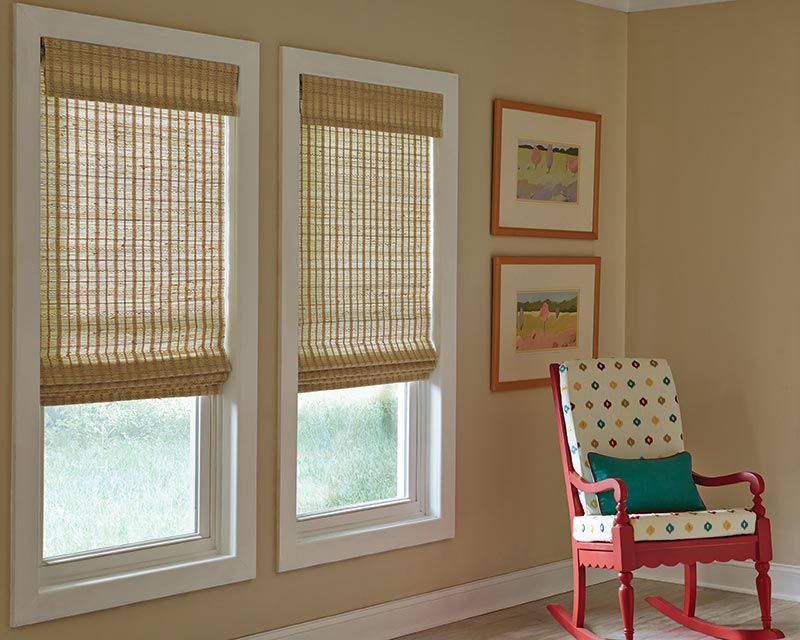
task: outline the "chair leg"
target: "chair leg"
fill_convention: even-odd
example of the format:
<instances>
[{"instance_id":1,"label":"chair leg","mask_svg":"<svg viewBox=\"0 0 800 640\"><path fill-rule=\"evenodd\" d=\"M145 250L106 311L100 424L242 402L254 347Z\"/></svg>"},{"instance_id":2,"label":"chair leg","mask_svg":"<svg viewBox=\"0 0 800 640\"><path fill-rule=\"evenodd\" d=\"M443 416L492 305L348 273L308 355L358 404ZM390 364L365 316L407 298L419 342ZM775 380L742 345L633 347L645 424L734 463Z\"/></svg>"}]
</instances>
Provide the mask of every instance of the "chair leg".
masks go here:
<instances>
[{"instance_id":1,"label":"chair leg","mask_svg":"<svg viewBox=\"0 0 800 640\"><path fill-rule=\"evenodd\" d=\"M633 640L634 632L633 622L634 606L634 590L631 584L633 576L632 572L619 572L618 577L620 582L619 593L619 598L623 624L623 628L625 640Z\"/></svg>"},{"instance_id":2,"label":"chair leg","mask_svg":"<svg viewBox=\"0 0 800 640\"><path fill-rule=\"evenodd\" d=\"M697 585L697 566L694 564L684 564L684 572L685 576L684 585L684 602L683 611L685 615L692 617L695 615L696 607Z\"/></svg>"},{"instance_id":3,"label":"chair leg","mask_svg":"<svg viewBox=\"0 0 800 640\"><path fill-rule=\"evenodd\" d=\"M586 600L586 592L585 567L580 565L575 557L573 560L573 607L572 618L573 624L577 627L584 627Z\"/></svg>"},{"instance_id":4,"label":"chair leg","mask_svg":"<svg viewBox=\"0 0 800 640\"><path fill-rule=\"evenodd\" d=\"M764 629L771 629L771 579L768 574L770 566L768 562L756 562L755 567L758 573L756 580L756 584L761 612L762 625Z\"/></svg>"}]
</instances>

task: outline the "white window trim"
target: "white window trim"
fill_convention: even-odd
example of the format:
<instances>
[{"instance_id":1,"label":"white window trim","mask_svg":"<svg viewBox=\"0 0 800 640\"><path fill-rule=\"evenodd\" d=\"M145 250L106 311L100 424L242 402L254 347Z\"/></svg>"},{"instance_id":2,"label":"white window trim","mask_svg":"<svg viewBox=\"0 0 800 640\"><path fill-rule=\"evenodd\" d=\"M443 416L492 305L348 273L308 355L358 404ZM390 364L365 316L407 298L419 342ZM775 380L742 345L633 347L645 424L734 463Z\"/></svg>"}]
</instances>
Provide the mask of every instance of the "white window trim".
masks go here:
<instances>
[{"instance_id":1,"label":"white window trim","mask_svg":"<svg viewBox=\"0 0 800 640\"><path fill-rule=\"evenodd\" d=\"M19 4L15 6L16 31L14 93L14 338L12 552L11 626L18 626L254 578L256 569L256 516L258 229L259 47L257 43ZM234 368L216 401L220 414L215 444L219 462L214 481L220 511L215 514L217 537L104 556L95 573L79 576L66 571L64 581L45 583L41 576L41 546L42 438L39 401L39 324L30 320L39 317L39 193L40 185L39 114L40 40L44 36L238 64L240 114L233 125L239 138L232 148L231 220L229 239L228 351Z\"/></svg>"},{"instance_id":2,"label":"white window trim","mask_svg":"<svg viewBox=\"0 0 800 640\"><path fill-rule=\"evenodd\" d=\"M284 571L446 539L454 537L455 521L456 275L458 138L458 75L281 46L281 240L280 441L280 471L278 571ZM418 432L424 435L417 444L418 476L416 501L370 509L355 510L341 516L321 518L313 525L296 517L297 351L297 301L300 135L299 74L310 74L440 93L444 94L443 137L435 141L434 228L435 246L433 272L434 307L433 332L439 352L438 364L427 382L417 383L419 419L426 424ZM330 526L319 528L319 521L329 518Z\"/></svg>"}]
</instances>

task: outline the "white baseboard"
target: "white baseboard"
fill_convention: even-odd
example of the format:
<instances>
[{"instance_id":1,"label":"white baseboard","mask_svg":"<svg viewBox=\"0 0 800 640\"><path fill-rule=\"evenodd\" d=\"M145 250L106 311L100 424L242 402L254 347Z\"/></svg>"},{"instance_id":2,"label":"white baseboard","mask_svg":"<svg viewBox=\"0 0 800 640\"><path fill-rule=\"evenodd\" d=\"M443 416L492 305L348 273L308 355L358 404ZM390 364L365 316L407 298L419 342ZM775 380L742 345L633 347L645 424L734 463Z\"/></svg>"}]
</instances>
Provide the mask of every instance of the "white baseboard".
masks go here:
<instances>
[{"instance_id":1,"label":"white baseboard","mask_svg":"<svg viewBox=\"0 0 800 640\"><path fill-rule=\"evenodd\" d=\"M572 589L571 560L565 560L407 598L250 636L241 640L386 640L555 595ZM729 591L755 593L755 571L752 563L731 562L722 564L698 565L698 585ZM770 572L774 598L800 602L800 567L772 563ZM636 571L636 577L677 583L683 582L683 569L679 567L642 568ZM587 573L587 584L597 584L616 578L612 571L591 569Z\"/></svg>"},{"instance_id":2,"label":"white baseboard","mask_svg":"<svg viewBox=\"0 0 800 640\"><path fill-rule=\"evenodd\" d=\"M481 580L284 628L252 635L241 640L386 640L544 598L572 590L571 560L566 560ZM614 576L610 572L591 572L587 576L587 583L592 584L605 581Z\"/></svg>"},{"instance_id":3,"label":"white baseboard","mask_svg":"<svg viewBox=\"0 0 800 640\"><path fill-rule=\"evenodd\" d=\"M698 564L698 585L728 591L752 594L756 594L755 585L756 572L752 562L731 561L726 563ZM771 563L769 572L772 582L772 596L776 599L800 602L800 566ZM673 583L683 583L683 566L668 567L663 566L656 568L643 568L636 571L636 577L663 581Z\"/></svg>"}]
</instances>

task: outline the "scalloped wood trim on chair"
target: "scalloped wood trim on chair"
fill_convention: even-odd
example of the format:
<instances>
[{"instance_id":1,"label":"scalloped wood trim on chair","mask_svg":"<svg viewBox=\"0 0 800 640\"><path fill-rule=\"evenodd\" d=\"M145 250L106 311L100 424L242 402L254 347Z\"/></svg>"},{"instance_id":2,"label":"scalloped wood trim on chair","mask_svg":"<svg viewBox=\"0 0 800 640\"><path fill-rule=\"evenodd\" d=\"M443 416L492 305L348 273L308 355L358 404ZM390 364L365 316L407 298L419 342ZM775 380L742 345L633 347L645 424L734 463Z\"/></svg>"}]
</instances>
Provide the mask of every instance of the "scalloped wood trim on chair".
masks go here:
<instances>
[{"instance_id":1,"label":"scalloped wood trim on chair","mask_svg":"<svg viewBox=\"0 0 800 640\"><path fill-rule=\"evenodd\" d=\"M602 640L585 626L586 566L617 570L620 583L620 604L625 640L634 640L632 571L639 568L683 564L685 569L683 609L679 608L659 597L649 596L645 600L658 611L685 627L722 640L771 640L785 637L781 630L771 629L771 582L769 576L769 562L772 558L770 523L766 515L761 496L764 490L764 480L756 473L744 472L718 477L707 477L692 473L696 484L713 487L748 482L753 498L752 512L757 516L754 534L715 538L636 542L625 505L627 490L622 480L608 479L595 483L586 481L575 471L569 449L565 416L570 407L565 407L562 392L560 364L550 364L551 385L559 430L559 441L571 520L585 514L578 492L592 493L613 489L617 508L610 542L579 542L572 538L573 574L573 610L570 615L561 605L547 605L552 617L571 635L578 640ZM695 616L697 579L696 574L697 563L726 562L732 560L754 560L757 575L756 584L761 611L763 629L748 630L736 629L710 623Z\"/></svg>"}]
</instances>

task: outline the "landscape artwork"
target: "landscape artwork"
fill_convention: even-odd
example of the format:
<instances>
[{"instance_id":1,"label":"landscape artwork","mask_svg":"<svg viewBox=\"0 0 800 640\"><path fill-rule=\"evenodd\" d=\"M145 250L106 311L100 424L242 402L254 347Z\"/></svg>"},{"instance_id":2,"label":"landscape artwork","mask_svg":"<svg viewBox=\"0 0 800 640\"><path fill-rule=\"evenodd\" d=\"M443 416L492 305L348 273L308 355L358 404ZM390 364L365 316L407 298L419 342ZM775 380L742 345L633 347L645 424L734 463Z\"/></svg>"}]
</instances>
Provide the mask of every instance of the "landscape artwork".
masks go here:
<instances>
[{"instance_id":1,"label":"landscape artwork","mask_svg":"<svg viewBox=\"0 0 800 640\"><path fill-rule=\"evenodd\" d=\"M520 138L517 147L517 200L528 201L539 201L578 204L578 185L580 165L580 147L576 145L542 142Z\"/></svg>"},{"instance_id":2,"label":"landscape artwork","mask_svg":"<svg viewBox=\"0 0 800 640\"><path fill-rule=\"evenodd\" d=\"M570 348L577 347L578 319L578 302L579 296L577 291L524 291L516 293L516 352L524 352Z\"/></svg>"}]
</instances>

